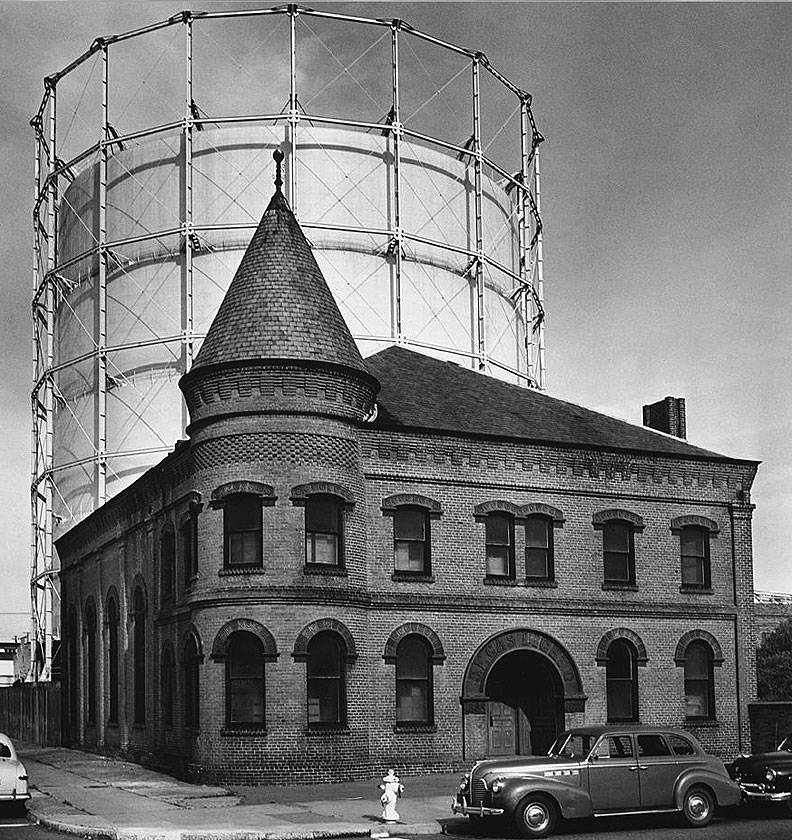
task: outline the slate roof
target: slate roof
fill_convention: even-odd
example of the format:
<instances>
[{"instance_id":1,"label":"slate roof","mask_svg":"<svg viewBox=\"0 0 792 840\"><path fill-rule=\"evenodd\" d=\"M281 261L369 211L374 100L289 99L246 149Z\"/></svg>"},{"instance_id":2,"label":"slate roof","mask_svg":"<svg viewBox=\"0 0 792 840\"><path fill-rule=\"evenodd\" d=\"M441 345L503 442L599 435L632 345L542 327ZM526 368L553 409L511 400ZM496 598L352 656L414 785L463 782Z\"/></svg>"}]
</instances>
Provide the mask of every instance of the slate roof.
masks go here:
<instances>
[{"instance_id":1,"label":"slate roof","mask_svg":"<svg viewBox=\"0 0 792 840\"><path fill-rule=\"evenodd\" d=\"M573 447L615 450L688 458L750 463L756 462L730 458L689 444L682 440L587 409L534 390L528 389L399 347L393 346L366 359L369 370L380 382L381 388L377 399L378 413L374 427L402 430L415 429L484 437L508 438Z\"/></svg>"},{"instance_id":2,"label":"slate roof","mask_svg":"<svg viewBox=\"0 0 792 840\"><path fill-rule=\"evenodd\" d=\"M367 368L320 270L308 242L279 187L270 201L252 238L192 366L192 371L222 363L261 360L307 360L340 365L368 373Z\"/></svg>"}]
</instances>

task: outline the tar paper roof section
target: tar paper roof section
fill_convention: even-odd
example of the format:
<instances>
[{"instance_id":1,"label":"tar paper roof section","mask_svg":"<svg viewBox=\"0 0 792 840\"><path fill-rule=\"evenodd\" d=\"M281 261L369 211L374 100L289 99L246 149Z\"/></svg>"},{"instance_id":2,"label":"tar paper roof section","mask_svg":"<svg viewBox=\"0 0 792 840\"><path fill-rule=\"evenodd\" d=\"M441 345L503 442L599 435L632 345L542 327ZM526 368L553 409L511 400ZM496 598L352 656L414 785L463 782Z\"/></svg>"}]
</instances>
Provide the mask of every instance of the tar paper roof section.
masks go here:
<instances>
[{"instance_id":1,"label":"tar paper roof section","mask_svg":"<svg viewBox=\"0 0 792 840\"><path fill-rule=\"evenodd\" d=\"M308 242L278 186L263 215L189 372L229 363L275 360L296 360L343 366L368 374L367 368L320 270Z\"/></svg>"},{"instance_id":2,"label":"tar paper roof section","mask_svg":"<svg viewBox=\"0 0 792 840\"><path fill-rule=\"evenodd\" d=\"M759 462L731 458L691 445L682 440L575 405L534 390L510 384L445 361L441 361L394 345L366 359L370 372L380 381L381 389L377 399L378 411L375 427L405 431L411 429L461 434L466 436L508 438L572 447L628 451L674 457L724 461L754 465Z\"/></svg>"}]
</instances>

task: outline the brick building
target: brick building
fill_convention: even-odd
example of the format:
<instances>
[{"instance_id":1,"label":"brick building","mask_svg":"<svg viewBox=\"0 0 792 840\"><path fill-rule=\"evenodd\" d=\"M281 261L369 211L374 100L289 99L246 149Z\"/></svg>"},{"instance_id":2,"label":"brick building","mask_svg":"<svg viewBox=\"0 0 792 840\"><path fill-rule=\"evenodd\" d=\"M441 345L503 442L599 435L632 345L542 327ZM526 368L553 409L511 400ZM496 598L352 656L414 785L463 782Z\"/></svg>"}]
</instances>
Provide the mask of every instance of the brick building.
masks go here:
<instances>
[{"instance_id":1,"label":"brick building","mask_svg":"<svg viewBox=\"0 0 792 840\"><path fill-rule=\"evenodd\" d=\"M325 780L368 776L390 765L404 771L450 769L485 754L542 752L564 726L625 720L686 726L709 748L726 756L750 744L747 706L755 692L750 490L757 464L704 451L670 435L636 426L394 346L363 361L285 198L277 188L190 371L180 380L190 417L187 435L163 461L60 538L67 741L87 748L150 755L224 781Z\"/></svg>"}]
</instances>

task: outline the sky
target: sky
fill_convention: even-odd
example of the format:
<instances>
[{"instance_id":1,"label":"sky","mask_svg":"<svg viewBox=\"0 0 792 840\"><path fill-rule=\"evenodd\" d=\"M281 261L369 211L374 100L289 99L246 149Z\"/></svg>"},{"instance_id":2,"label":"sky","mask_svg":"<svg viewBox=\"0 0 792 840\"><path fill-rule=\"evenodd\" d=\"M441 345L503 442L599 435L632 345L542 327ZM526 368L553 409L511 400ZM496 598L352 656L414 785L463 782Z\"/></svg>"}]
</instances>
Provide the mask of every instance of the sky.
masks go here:
<instances>
[{"instance_id":1,"label":"sky","mask_svg":"<svg viewBox=\"0 0 792 840\"><path fill-rule=\"evenodd\" d=\"M548 394L640 424L642 405L672 395L686 398L688 441L726 455L762 461L753 490L755 587L760 590L792 591L790 523L792 508L792 394L789 371L792 354L792 239L789 220L792 189L792 78L792 4L742 3L310 3L315 8L377 18L400 18L441 39L485 52L497 69L533 95L533 110L542 135L542 193ZM4 537L0 555L0 637L29 630L30 523L30 393L33 375L31 328L33 144L29 120L41 101L43 77L64 67L99 35L127 31L167 17L187 6L174 2L0 2L0 171L3 185L0 213L0 527ZM239 3L202 2L195 7L206 10L245 7ZM217 84L239 85L229 69L218 68ZM257 46L246 39L235 58L245 63Z\"/></svg>"}]
</instances>

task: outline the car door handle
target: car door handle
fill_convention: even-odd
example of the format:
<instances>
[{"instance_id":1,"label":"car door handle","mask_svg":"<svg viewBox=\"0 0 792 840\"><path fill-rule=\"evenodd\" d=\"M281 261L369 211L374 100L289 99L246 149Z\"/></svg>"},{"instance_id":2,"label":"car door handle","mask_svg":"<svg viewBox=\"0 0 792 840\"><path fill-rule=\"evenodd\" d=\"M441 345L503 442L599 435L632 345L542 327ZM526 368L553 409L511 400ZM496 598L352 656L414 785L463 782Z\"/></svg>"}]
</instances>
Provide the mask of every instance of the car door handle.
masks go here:
<instances>
[{"instance_id":1,"label":"car door handle","mask_svg":"<svg viewBox=\"0 0 792 840\"><path fill-rule=\"evenodd\" d=\"M638 767L636 766L631 766L627 768L630 772L636 772L638 769Z\"/></svg>"},{"instance_id":2,"label":"car door handle","mask_svg":"<svg viewBox=\"0 0 792 840\"><path fill-rule=\"evenodd\" d=\"M647 770L648 769L648 765L639 765L639 769L643 770Z\"/></svg>"}]
</instances>

